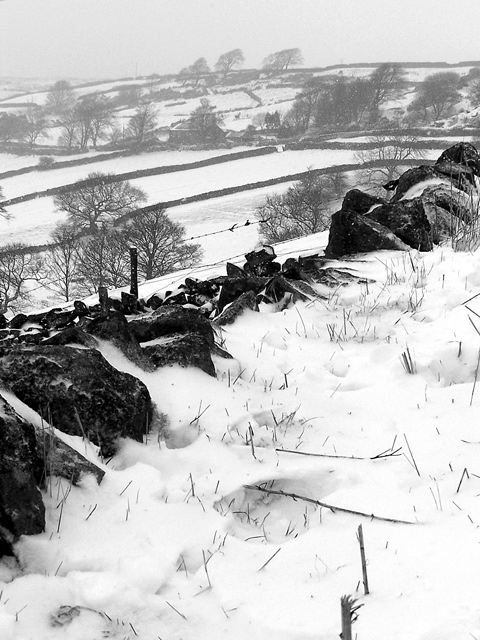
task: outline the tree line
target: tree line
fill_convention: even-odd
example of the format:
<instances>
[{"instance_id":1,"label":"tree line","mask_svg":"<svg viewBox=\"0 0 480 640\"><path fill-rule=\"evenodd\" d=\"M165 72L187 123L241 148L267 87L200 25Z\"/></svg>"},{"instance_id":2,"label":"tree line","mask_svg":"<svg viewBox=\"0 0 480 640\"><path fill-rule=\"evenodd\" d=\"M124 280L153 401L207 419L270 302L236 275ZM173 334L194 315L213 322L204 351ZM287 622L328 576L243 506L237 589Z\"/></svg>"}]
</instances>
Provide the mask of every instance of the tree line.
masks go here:
<instances>
[{"instance_id":1,"label":"tree line","mask_svg":"<svg viewBox=\"0 0 480 640\"><path fill-rule=\"evenodd\" d=\"M93 173L78 185L61 191L53 198L56 210L67 215L66 220L58 224L52 234L50 244L42 255L33 253L22 243L8 244L0 248L0 313L17 308L30 300L28 281L35 281L67 303L75 298L97 293L99 287L118 288L129 284L130 276L129 247L136 246L138 255L138 275L143 280L149 280L183 268L189 268L199 263L204 253L199 245L185 241L185 227L169 219L162 205L130 217L128 221L120 225L114 225L125 214L134 214L146 200L146 193L127 182L107 182L108 174Z\"/></svg>"}]
</instances>

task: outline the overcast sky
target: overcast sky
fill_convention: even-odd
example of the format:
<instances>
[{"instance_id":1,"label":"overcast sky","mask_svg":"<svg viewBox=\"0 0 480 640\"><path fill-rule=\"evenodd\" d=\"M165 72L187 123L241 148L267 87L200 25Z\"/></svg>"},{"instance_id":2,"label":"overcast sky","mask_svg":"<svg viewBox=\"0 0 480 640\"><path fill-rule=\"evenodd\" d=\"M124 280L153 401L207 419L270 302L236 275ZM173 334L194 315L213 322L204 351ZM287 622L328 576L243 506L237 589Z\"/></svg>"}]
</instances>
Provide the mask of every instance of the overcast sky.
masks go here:
<instances>
[{"instance_id":1,"label":"overcast sky","mask_svg":"<svg viewBox=\"0 0 480 640\"><path fill-rule=\"evenodd\" d=\"M176 72L203 56L212 68L220 54L239 47L245 55L245 67L259 67L266 56L281 49L297 47L301 49L307 66L323 66L345 62L418 61L447 61L480 60L480 0L0 0L0 76L13 76L51 78L109 78L133 76L137 67L139 75Z\"/></svg>"}]
</instances>

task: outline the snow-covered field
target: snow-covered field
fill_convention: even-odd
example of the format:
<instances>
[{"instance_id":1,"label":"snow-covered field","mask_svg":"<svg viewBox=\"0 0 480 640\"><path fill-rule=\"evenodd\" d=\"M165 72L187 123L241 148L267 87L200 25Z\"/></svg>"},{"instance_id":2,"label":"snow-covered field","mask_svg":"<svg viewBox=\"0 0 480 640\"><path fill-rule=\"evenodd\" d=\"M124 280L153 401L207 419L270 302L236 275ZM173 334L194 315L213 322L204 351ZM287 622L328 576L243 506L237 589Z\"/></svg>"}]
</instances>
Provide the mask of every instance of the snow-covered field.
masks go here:
<instances>
[{"instance_id":1,"label":"snow-covered field","mask_svg":"<svg viewBox=\"0 0 480 640\"><path fill-rule=\"evenodd\" d=\"M480 637L478 598L480 587L478 427L479 397L474 385L478 367L477 298L462 304L480 293L480 253L462 254L441 247L430 254L380 252L341 265L369 281L329 290L317 288L324 298L279 309L263 305L259 313L249 312L221 332L222 345L235 357L232 361L215 358L217 380L198 370L172 367L145 374L107 343L101 345L102 354L115 366L142 379L169 423L165 434L150 433L144 445L125 441L119 454L109 463L101 486L88 478L70 492L67 481L55 479L44 493L48 522L45 534L23 538L17 546L21 564L5 559L0 564L0 637L4 640L88 640L98 637L183 640L266 640L331 640L340 634L340 597L347 593L363 604L353 630L359 640L459 640ZM320 250L327 240L322 234L279 246L283 256ZM364 597L357 530L363 524L370 594ZM94 448L72 437L75 447L97 461ZM407 374L400 360L409 349L416 373ZM173 276L149 284L149 293L170 286ZM31 419L40 420L17 401L17 410ZM204 278L215 270L198 272Z\"/></svg>"}]
</instances>

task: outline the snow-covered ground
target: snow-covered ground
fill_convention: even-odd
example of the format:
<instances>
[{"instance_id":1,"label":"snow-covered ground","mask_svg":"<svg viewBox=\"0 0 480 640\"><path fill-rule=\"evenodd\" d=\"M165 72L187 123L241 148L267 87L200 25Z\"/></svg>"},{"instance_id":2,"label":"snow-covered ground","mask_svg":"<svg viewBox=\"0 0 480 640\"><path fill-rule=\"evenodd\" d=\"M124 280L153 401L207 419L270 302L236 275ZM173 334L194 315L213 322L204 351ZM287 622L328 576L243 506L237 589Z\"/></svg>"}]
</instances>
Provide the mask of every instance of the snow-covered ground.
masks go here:
<instances>
[{"instance_id":1,"label":"snow-covered ground","mask_svg":"<svg viewBox=\"0 0 480 640\"><path fill-rule=\"evenodd\" d=\"M249 312L221 332L222 345L235 357L232 361L215 358L217 380L198 370L169 367L145 374L105 342L101 352L115 366L142 379L167 421L166 434L150 433L144 445L127 440L108 466L101 486L88 478L70 492L67 481L55 479L43 494L47 510L47 532L22 539L17 546L21 564L5 559L0 564L0 637L4 640L84 640L98 637L183 640L267 640L330 640L340 634L340 597L348 593L363 605L352 631L359 640L445 640L479 638L478 594L480 590L478 423L480 396L474 391L478 365L478 298L462 304L480 293L480 253L464 254L440 247L430 254L381 252L341 265L366 280L333 290L317 287L323 298L281 309L263 305L259 313ZM321 250L327 239L321 234L278 247L283 256ZM363 524L370 595L363 594L357 525ZM76 448L98 462L94 448L72 437ZM408 349L415 369L410 375L401 364ZM171 286L171 278L149 283L149 291ZM197 272L200 278L225 271L218 267ZM33 420L40 419L16 401L17 410Z\"/></svg>"}]
</instances>

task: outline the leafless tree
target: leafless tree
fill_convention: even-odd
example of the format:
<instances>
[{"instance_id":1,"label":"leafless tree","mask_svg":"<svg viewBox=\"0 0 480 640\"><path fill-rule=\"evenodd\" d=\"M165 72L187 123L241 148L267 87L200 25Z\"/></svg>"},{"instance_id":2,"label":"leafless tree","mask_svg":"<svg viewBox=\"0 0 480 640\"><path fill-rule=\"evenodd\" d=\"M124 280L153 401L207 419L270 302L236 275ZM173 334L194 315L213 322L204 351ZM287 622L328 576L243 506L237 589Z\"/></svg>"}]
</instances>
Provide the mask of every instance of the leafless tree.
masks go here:
<instances>
[{"instance_id":1,"label":"leafless tree","mask_svg":"<svg viewBox=\"0 0 480 640\"><path fill-rule=\"evenodd\" d=\"M271 54L265 58L262 64L263 69L272 71L279 70L286 70L292 66L300 66L303 62L303 57L300 48L293 48L291 49L287 49Z\"/></svg>"},{"instance_id":2,"label":"leafless tree","mask_svg":"<svg viewBox=\"0 0 480 640\"><path fill-rule=\"evenodd\" d=\"M439 72L426 77L424 81L420 86L417 93L417 97L410 106L411 111L417 110L423 112L425 120L430 112L434 120L444 117L449 114L450 109L462 98L458 90L459 86L460 78L458 74L454 72Z\"/></svg>"},{"instance_id":3,"label":"leafless tree","mask_svg":"<svg viewBox=\"0 0 480 640\"><path fill-rule=\"evenodd\" d=\"M206 60L203 56L194 62L188 69L189 73L195 78L195 84L198 85L201 76L210 73L210 69Z\"/></svg>"},{"instance_id":4,"label":"leafless tree","mask_svg":"<svg viewBox=\"0 0 480 640\"><path fill-rule=\"evenodd\" d=\"M329 228L331 214L328 206L333 197L332 188L325 179L314 171L310 171L302 180L296 183L282 195L267 196L266 203L258 208L255 214L260 223L260 234L267 243L274 243L319 232Z\"/></svg>"},{"instance_id":5,"label":"leafless tree","mask_svg":"<svg viewBox=\"0 0 480 640\"><path fill-rule=\"evenodd\" d=\"M21 243L13 243L2 246L0 250L0 313L5 313L9 310L16 310L20 308L22 304L28 302L29 296L27 285L28 280L36 279L39 269L39 257L26 251L27 247Z\"/></svg>"},{"instance_id":6,"label":"leafless tree","mask_svg":"<svg viewBox=\"0 0 480 640\"><path fill-rule=\"evenodd\" d=\"M207 98L202 98L198 107L192 111L190 119L193 126L197 132L200 140L205 143L210 141L215 138L216 130L219 120L219 115L215 112L215 108Z\"/></svg>"},{"instance_id":7,"label":"leafless tree","mask_svg":"<svg viewBox=\"0 0 480 640\"><path fill-rule=\"evenodd\" d=\"M79 181L76 186L64 188L54 197L55 209L67 212L70 220L78 229L85 229L92 233L96 232L100 223L108 223L117 218L136 209L142 203L146 201L146 194L140 189L132 186L128 181L120 182L110 182L111 175L95 172L88 175L86 180Z\"/></svg>"},{"instance_id":8,"label":"leafless tree","mask_svg":"<svg viewBox=\"0 0 480 640\"><path fill-rule=\"evenodd\" d=\"M95 234L82 239L77 249L77 257L76 268L79 282L84 293L92 294L97 292L100 285L109 288L117 288L128 284L130 271L128 250L126 251L120 235L103 224Z\"/></svg>"},{"instance_id":9,"label":"leafless tree","mask_svg":"<svg viewBox=\"0 0 480 640\"><path fill-rule=\"evenodd\" d=\"M237 48L225 53L221 54L218 60L215 65L215 70L222 73L226 77L231 70L238 67L242 65L245 59L243 53L241 49Z\"/></svg>"},{"instance_id":10,"label":"leafless tree","mask_svg":"<svg viewBox=\"0 0 480 640\"><path fill-rule=\"evenodd\" d=\"M112 125L113 105L111 100L102 95L92 95L81 99L77 104L74 110L79 126L79 135L80 147L85 148L90 140L96 149L99 140L103 138L106 134L107 129Z\"/></svg>"},{"instance_id":11,"label":"leafless tree","mask_svg":"<svg viewBox=\"0 0 480 640\"><path fill-rule=\"evenodd\" d=\"M79 142L80 124L73 108L72 109L66 110L61 114L58 120L58 124L62 131L60 138L60 142L70 150Z\"/></svg>"},{"instance_id":12,"label":"leafless tree","mask_svg":"<svg viewBox=\"0 0 480 640\"><path fill-rule=\"evenodd\" d=\"M79 244L78 231L73 225L66 223L60 223L56 228L52 235L52 241L44 257L40 273L42 285L49 290L60 296L67 302L82 292L79 280L78 265L78 250Z\"/></svg>"},{"instance_id":13,"label":"leafless tree","mask_svg":"<svg viewBox=\"0 0 480 640\"><path fill-rule=\"evenodd\" d=\"M138 106L134 114L130 119L128 125L128 132L132 137L135 144L140 145L146 142L156 128L157 120L157 115L155 107L153 103L149 102Z\"/></svg>"},{"instance_id":14,"label":"leafless tree","mask_svg":"<svg viewBox=\"0 0 480 640\"><path fill-rule=\"evenodd\" d=\"M360 171L361 181L376 193L385 193L382 189L382 185L399 177L405 168L405 160L412 159L419 159L425 157L425 150L419 147L418 137L409 135L388 136L380 134L369 138L368 142L374 145L371 149L357 151L354 156L354 161L360 164L367 164Z\"/></svg>"},{"instance_id":15,"label":"leafless tree","mask_svg":"<svg viewBox=\"0 0 480 640\"><path fill-rule=\"evenodd\" d=\"M148 280L176 270L192 267L200 261L203 252L200 245L185 242L185 228L181 225L172 221L167 215L164 208L160 206L154 210L140 214L131 219L122 232L121 236L125 249L125 253L128 253L128 246L135 246L138 251L138 265L139 275Z\"/></svg>"},{"instance_id":16,"label":"leafless tree","mask_svg":"<svg viewBox=\"0 0 480 640\"><path fill-rule=\"evenodd\" d=\"M399 83L405 78L405 71L399 64L393 63L383 63L374 70L369 77L371 89L371 119L375 119L380 105L386 100L392 97L398 89Z\"/></svg>"},{"instance_id":17,"label":"leafless tree","mask_svg":"<svg viewBox=\"0 0 480 640\"><path fill-rule=\"evenodd\" d=\"M30 104L27 109L25 115L26 119L25 136L30 146L34 146L38 138L44 135L47 129L48 124L43 110L36 105Z\"/></svg>"},{"instance_id":18,"label":"leafless tree","mask_svg":"<svg viewBox=\"0 0 480 640\"><path fill-rule=\"evenodd\" d=\"M74 108L76 98L74 90L68 81L64 80L59 80L53 85L48 93L45 106L47 111L55 115L59 115Z\"/></svg>"}]
</instances>

